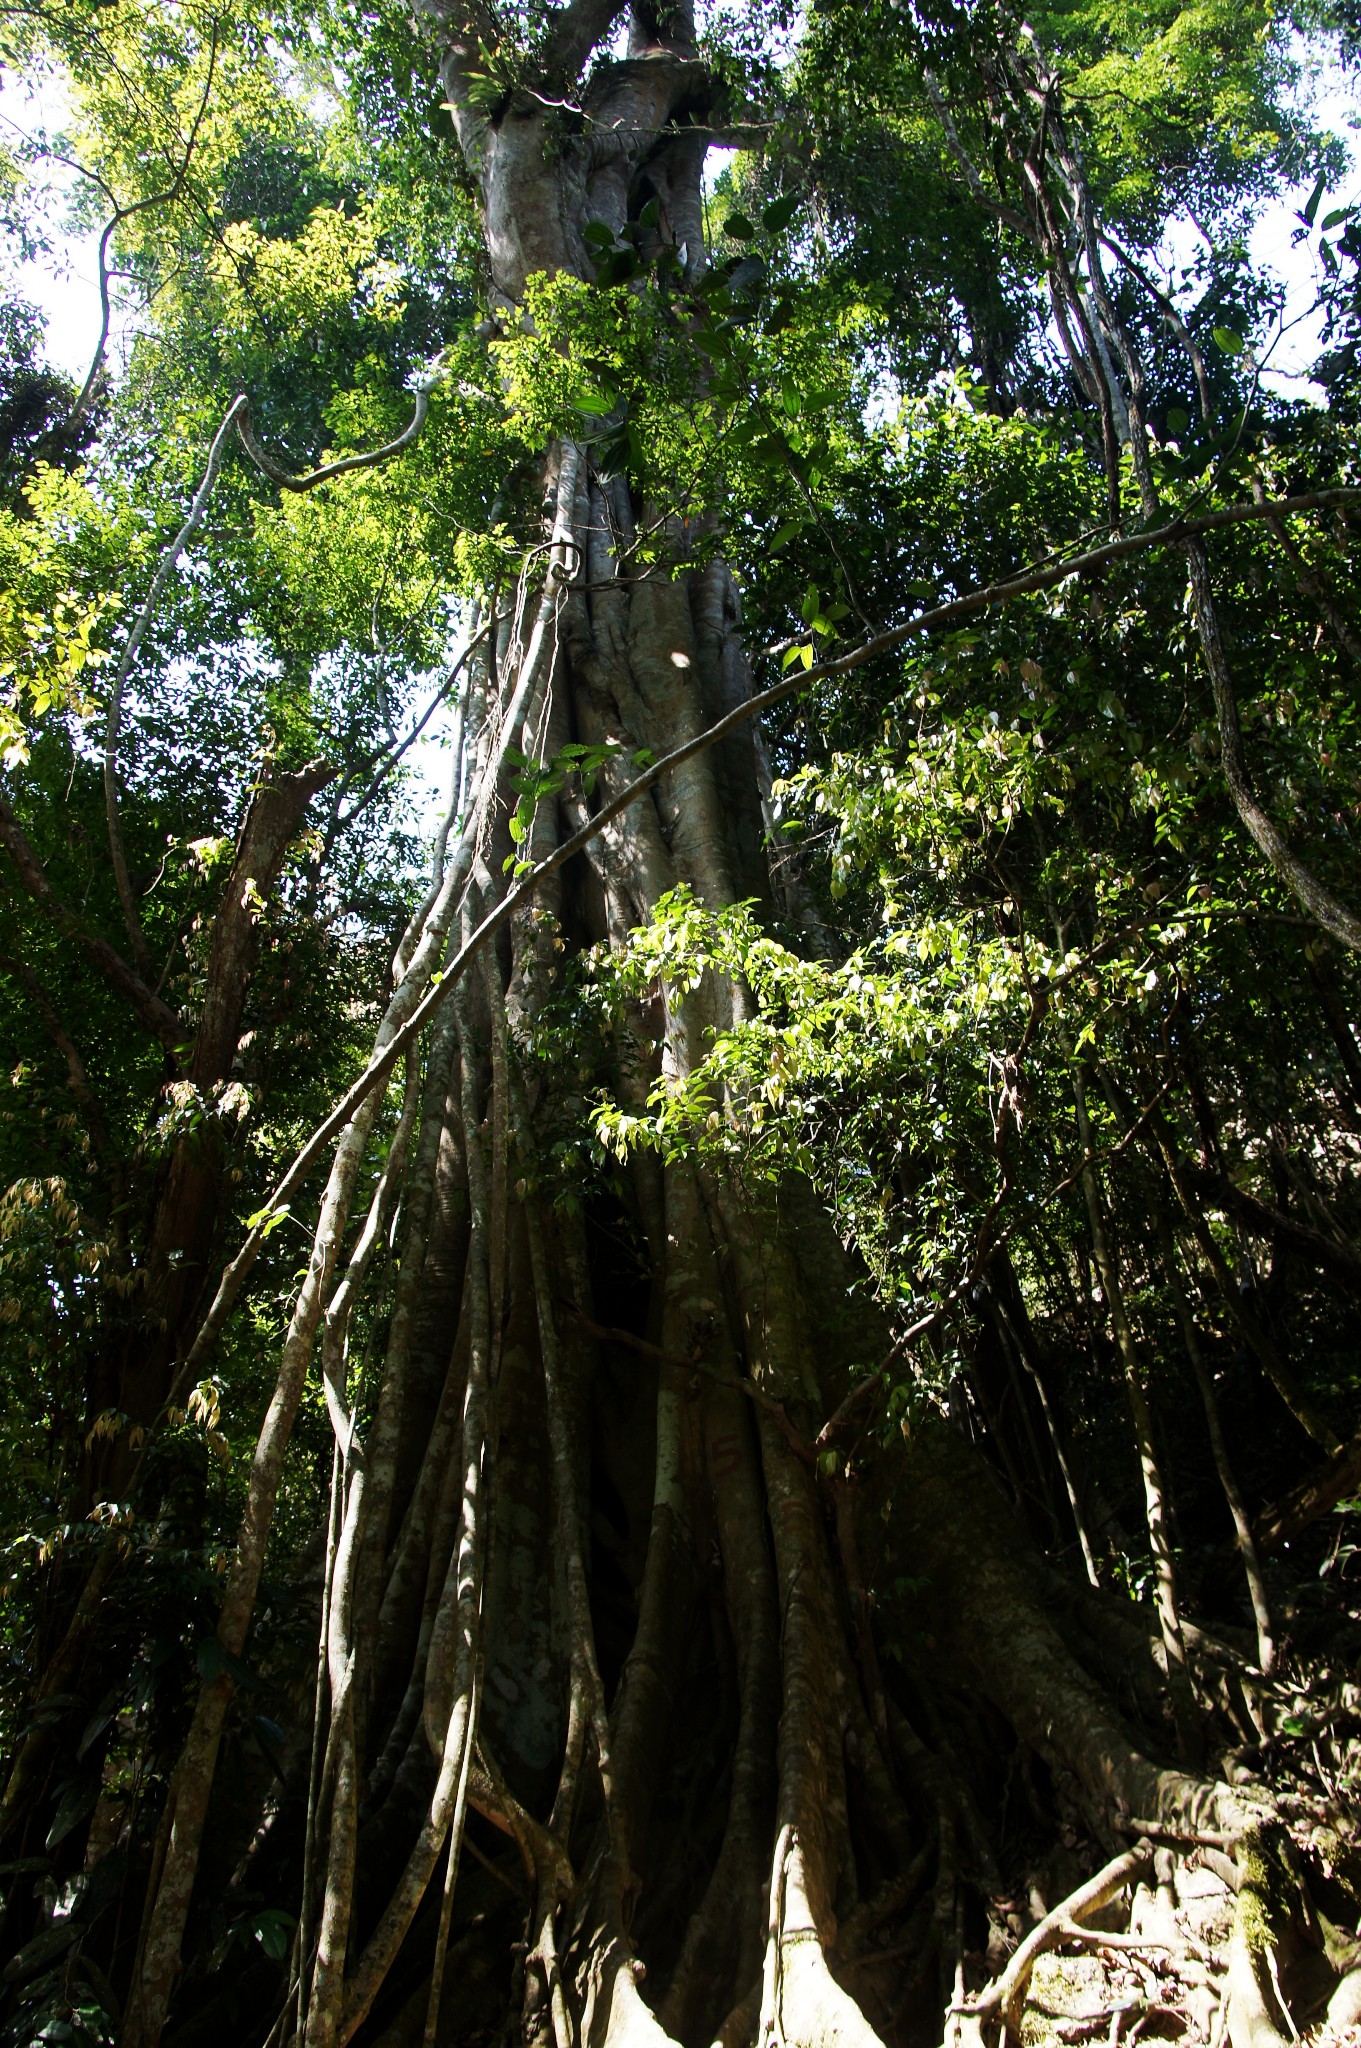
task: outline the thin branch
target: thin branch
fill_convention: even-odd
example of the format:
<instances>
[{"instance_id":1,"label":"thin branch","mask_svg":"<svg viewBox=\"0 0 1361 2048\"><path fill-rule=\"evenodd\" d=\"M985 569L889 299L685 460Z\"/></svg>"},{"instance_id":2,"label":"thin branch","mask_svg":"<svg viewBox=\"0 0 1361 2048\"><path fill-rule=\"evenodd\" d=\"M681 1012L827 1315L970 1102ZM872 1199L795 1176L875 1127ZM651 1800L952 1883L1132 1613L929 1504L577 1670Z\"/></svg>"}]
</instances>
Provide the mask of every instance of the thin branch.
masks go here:
<instances>
[{"instance_id":1,"label":"thin branch","mask_svg":"<svg viewBox=\"0 0 1361 2048\"><path fill-rule=\"evenodd\" d=\"M1172 300L1137 261L1104 230L1098 230L1098 239L1144 287L1155 300L1187 353L1195 376L1203 424L1209 425L1214 414L1203 355Z\"/></svg>"},{"instance_id":2,"label":"thin branch","mask_svg":"<svg viewBox=\"0 0 1361 2048\"><path fill-rule=\"evenodd\" d=\"M417 387L413 417L400 436L374 450L343 458L299 477L287 472L266 454L251 431L249 398L241 393L232 401L214 438L205 471L186 518L161 559L144 604L125 645L110 695L106 719L103 773L106 819L115 883L138 970L145 979L149 974L150 960L130 880L120 823L116 769L124 689L159 599L183 551L201 524L220 469L227 440L234 426L249 458L281 488L302 493L332 478L381 463L413 443L427 418L432 378L427 378Z\"/></svg>"},{"instance_id":3,"label":"thin branch","mask_svg":"<svg viewBox=\"0 0 1361 2048\"><path fill-rule=\"evenodd\" d=\"M1271 816L1257 800L1246 764L1236 699L1212 601L1207 554L1202 544L1187 547L1191 584L1205 664L1209 674L1216 711L1224 776L1238 815L1255 844L1319 924L1352 950L1361 951L1361 920L1326 888L1292 850ZM1263 499L1255 509L1270 520L1272 510Z\"/></svg>"},{"instance_id":4,"label":"thin branch","mask_svg":"<svg viewBox=\"0 0 1361 2048\"><path fill-rule=\"evenodd\" d=\"M201 125L209 102L217 58L218 26L214 19L211 31L208 64L203 93L187 140L182 163L165 191L147 196L124 207L118 206L103 230L98 247L98 273L102 323L90 369L66 423L68 432L80 423L89 408L103 370L111 325L108 254L114 234L127 221L157 206L174 203L184 189ZM76 162L72 166L99 185L112 200L112 192L98 176Z\"/></svg>"},{"instance_id":5,"label":"thin branch","mask_svg":"<svg viewBox=\"0 0 1361 2048\"><path fill-rule=\"evenodd\" d=\"M0 967L23 985L42 1019L49 1036L64 1060L67 1072L67 1087L84 1112L85 1126L95 1147L113 1173L116 1194L121 1189L121 1177L104 1118L82 1058L50 994L30 964L0 952Z\"/></svg>"},{"instance_id":6,"label":"thin branch","mask_svg":"<svg viewBox=\"0 0 1361 2048\"><path fill-rule=\"evenodd\" d=\"M961 169L967 188L982 205L1026 240L1033 241L1034 237L1032 225L988 190L982 176L965 149L952 114L935 75L928 67L923 69L923 80L939 121L949 149Z\"/></svg>"},{"instance_id":7,"label":"thin branch","mask_svg":"<svg viewBox=\"0 0 1361 2048\"><path fill-rule=\"evenodd\" d=\"M0 796L0 838L14 865L24 888L46 917L84 950L103 977L129 1002L142 1027L176 1056L188 1034L182 1021L102 937L89 931L54 892L43 867L7 802Z\"/></svg>"},{"instance_id":8,"label":"thin branch","mask_svg":"<svg viewBox=\"0 0 1361 2048\"><path fill-rule=\"evenodd\" d=\"M1361 486L1340 486L1277 501L1242 502L1117 536L1075 555L1053 557L959 597L873 637L847 655L831 659L777 689L784 695L806 681L842 673L903 644L918 632L938 630L1016 597L1048 590L1071 576L1091 574L1114 562L1155 548L1173 546L1195 535L1258 519L1267 520L1305 512L1361 508ZM761 650L767 657L781 656L800 642L793 638Z\"/></svg>"},{"instance_id":9,"label":"thin branch","mask_svg":"<svg viewBox=\"0 0 1361 2048\"><path fill-rule=\"evenodd\" d=\"M469 641L449 674L441 683L427 707L405 738L382 751L368 767L371 779L363 790L346 809L337 811L336 829L344 829L373 798L430 721L439 705L446 701L468 662L487 637L491 624L485 626Z\"/></svg>"},{"instance_id":10,"label":"thin branch","mask_svg":"<svg viewBox=\"0 0 1361 2048\"><path fill-rule=\"evenodd\" d=\"M1336 640L1357 670L1361 673L1361 638L1337 603L1325 577L1313 569L1283 523L1274 516L1267 520L1268 527L1294 571L1299 588L1316 603L1324 615ZM1266 493L1261 481L1255 476L1249 480L1253 496L1258 503L1265 503Z\"/></svg>"},{"instance_id":11,"label":"thin branch","mask_svg":"<svg viewBox=\"0 0 1361 2048\"><path fill-rule=\"evenodd\" d=\"M280 488L297 493L305 492L337 477L382 463L411 445L419 436L428 414L429 394L438 377L432 374L416 385L414 413L408 425L397 437L373 450L338 459L299 476L287 471L264 451L253 432L249 401L243 394L235 400L230 417L234 419L242 446L255 466Z\"/></svg>"},{"instance_id":12,"label":"thin branch","mask_svg":"<svg viewBox=\"0 0 1361 2048\"><path fill-rule=\"evenodd\" d=\"M1002 1975L965 2009L978 2019L1000 2013L1006 2029L1019 2039L1022 2004L1036 1960L1065 1937L1070 1923L1078 1922L1104 1906L1132 1881L1142 1875L1154 1859L1150 1843L1142 1838L1133 1848L1113 1860L1040 1921L1018 1946Z\"/></svg>"},{"instance_id":13,"label":"thin branch","mask_svg":"<svg viewBox=\"0 0 1361 2048\"><path fill-rule=\"evenodd\" d=\"M1233 1838L1225 1833L1206 1830L1165 1820L1156 1821L1142 1818L1115 1816L1112 1823L1117 1832L1128 1836L1195 1846L1205 1846L1229 1852L1234 1846Z\"/></svg>"},{"instance_id":14,"label":"thin branch","mask_svg":"<svg viewBox=\"0 0 1361 2048\"><path fill-rule=\"evenodd\" d=\"M1347 1239L1320 1230L1265 1201L1211 1166L1195 1168L1192 1181L1197 1195L1204 1205L1222 1208L1237 1219L1251 1236L1279 1241L1329 1273L1354 1293L1361 1291L1361 1252Z\"/></svg>"},{"instance_id":15,"label":"thin branch","mask_svg":"<svg viewBox=\"0 0 1361 2048\"><path fill-rule=\"evenodd\" d=\"M127 639L111 689L106 716L103 762L103 783L107 829L115 883L138 970L146 978L151 963L136 906L128 870L119 814L117 775L117 759L124 688L158 602L179 559L201 523L218 474L229 432L248 402L240 396L230 406L212 442L205 471L186 518L161 558L142 608Z\"/></svg>"}]
</instances>

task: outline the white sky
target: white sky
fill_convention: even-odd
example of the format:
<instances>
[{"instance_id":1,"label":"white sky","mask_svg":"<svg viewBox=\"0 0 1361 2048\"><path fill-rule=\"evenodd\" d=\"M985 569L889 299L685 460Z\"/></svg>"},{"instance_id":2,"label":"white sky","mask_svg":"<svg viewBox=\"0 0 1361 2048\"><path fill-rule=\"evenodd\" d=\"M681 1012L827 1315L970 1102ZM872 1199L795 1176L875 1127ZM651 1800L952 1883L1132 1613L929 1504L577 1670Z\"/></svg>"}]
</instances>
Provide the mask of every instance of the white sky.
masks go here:
<instances>
[{"instance_id":1,"label":"white sky","mask_svg":"<svg viewBox=\"0 0 1361 2048\"><path fill-rule=\"evenodd\" d=\"M19 289L46 317L46 353L52 365L79 381L85 377L98 341L100 325L97 254L99 231L87 235L59 232L52 256L13 266ZM70 102L59 81L53 78L20 79L10 72L0 71L0 140L9 145L58 135L70 114ZM29 184L41 201L51 197L53 222L59 221L61 209L82 182L76 173L62 165L36 163L29 172Z\"/></svg>"}]
</instances>

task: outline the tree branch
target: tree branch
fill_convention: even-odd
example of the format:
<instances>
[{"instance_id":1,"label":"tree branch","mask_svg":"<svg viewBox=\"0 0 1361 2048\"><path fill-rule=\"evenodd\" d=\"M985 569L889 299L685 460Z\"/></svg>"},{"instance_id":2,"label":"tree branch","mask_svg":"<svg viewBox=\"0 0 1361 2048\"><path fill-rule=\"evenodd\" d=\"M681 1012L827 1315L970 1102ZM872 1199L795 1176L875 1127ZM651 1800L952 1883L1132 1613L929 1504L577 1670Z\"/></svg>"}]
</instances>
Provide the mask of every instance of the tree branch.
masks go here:
<instances>
[{"instance_id":1,"label":"tree branch","mask_svg":"<svg viewBox=\"0 0 1361 2048\"><path fill-rule=\"evenodd\" d=\"M150 958L132 890L121 829L117 780L117 755L120 736L123 695L126 683L151 621L156 606L179 559L201 523L220 467L229 431L248 403L240 396L230 406L212 442L205 471L186 518L161 558L146 598L126 642L111 689L106 716L103 762L103 783L107 831L116 888L138 971L144 977L150 972Z\"/></svg>"},{"instance_id":2,"label":"tree branch","mask_svg":"<svg viewBox=\"0 0 1361 2048\"><path fill-rule=\"evenodd\" d=\"M0 795L0 840L17 870L22 886L47 918L84 950L94 966L116 991L126 999L143 1028L173 1055L177 1055L187 1035L183 1022L102 937L89 931L53 891L44 869L8 803Z\"/></svg>"},{"instance_id":3,"label":"tree branch","mask_svg":"<svg viewBox=\"0 0 1361 2048\"><path fill-rule=\"evenodd\" d=\"M189 1076L202 1087L226 1077L234 1051L254 957L260 904L272 891L285 855L313 795L335 776L335 769L319 759L295 774L276 775L267 763L240 832L235 859L214 921L203 997Z\"/></svg>"},{"instance_id":4,"label":"tree branch","mask_svg":"<svg viewBox=\"0 0 1361 2048\"><path fill-rule=\"evenodd\" d=\"M50 994L30 964L6 954L0 954L0 967L22 984L42 1019L49 1036L65 1061L68 1089L85 1113L86 1128L96 1149L110 1166L118 1183L117 1165L102 1112L81 1056Z\"/></svg>"},{"instance_id":5,"label":"tree branch","mask_svg":"<svg viewBox=\"0 0 1361 2048\"><path fill-rule=\"evenodd\" d=\"M405 429L392 440L373 450L337 459L301 476L287 471L265 452L253 432L249 400L243 394L234 401L224 425L234 421L242 445L251 462L280 488L297 493L303 493L337 477L382 463L414 443L425 424L429 405L429 394L438 377L432 374L416 386L413 416Z\"/></svg>"},{"instance_id":6,"label":"tree branch","mask_svg":"<svg viewBox=\"0 0 1361 2048\"><path fill-rule=\"evenodd\" d=\"M571 80L578 77L593 51L610 31L619 15L626 10L619 0L571 0L554 15L545 50L546 69Z\"/></svg>"},{"instance_id":7,"label":"tree branch","mask_svg":"<svg viewBox=\"0 0 1361 2048\"><path fill-rule=\"evenodd\" d=\"M1361 920L1326 889L1296 855L1270 815L1257 800L1246 765L1236 699L1212 599L1206 550L1197 542L1186 548L1200 639L1215 704L1225 780L1242 823L1262 853L1316 920L1351 950L1361 951ZM1263 498L1256 507L1271 523L1271 510Z\"/></svg>"},{"instance_id":8,"label":"tree branch","mask_svg":"<svg viewBox=\"0 0 1361 2048\"><path fill-rule=\"evenodd\" d=\"M68 433L81 423L94 397L104 365L111 324L108 254L113 235L125 222L150 209L176 200L183 190L210 97L217 58L218 24L212 21L208 64L203 93L186 143L183 160L166 191L147 196L121 208L106 185L82 165L72 164L80 173L100 184L114 205L114 214L103 229L98 248L98 276L101 310L101 326L91 366L65 425Z\"/></svg>"}]
</instances>

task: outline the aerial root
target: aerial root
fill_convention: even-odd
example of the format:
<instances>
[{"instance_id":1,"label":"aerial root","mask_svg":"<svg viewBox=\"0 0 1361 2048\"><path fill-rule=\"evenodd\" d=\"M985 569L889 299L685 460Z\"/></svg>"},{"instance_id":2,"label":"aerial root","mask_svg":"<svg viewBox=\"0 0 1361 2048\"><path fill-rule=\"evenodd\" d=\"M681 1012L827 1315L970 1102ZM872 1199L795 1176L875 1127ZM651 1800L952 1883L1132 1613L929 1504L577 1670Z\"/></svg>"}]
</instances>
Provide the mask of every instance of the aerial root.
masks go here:
<instances>
[{"instance_id":1,"label":"aerial root","mask_svg":"<svg viewBox=\"0 0 1361 2048\"><path fill-rule=\"evenodd\" d=\"M667 2033L644 1999L639 1988L642 1966L620 1934L604 1929L576 1976L585 1994L580 2038L583 2048L635 2048L678 2048L673 2037Z\"/></svg>"},{"instance_id":2,"label":"aerial root","mask_svg":"<svg viewBox=\"0 0 1361 2048\"><path fill-rule=\"evenodd\" d=\"M1298 1878L1289 1863L1283 1830L1262 1828L1249 1831L1237 1846L1236 1856L1240 1877L1228 1950L1225 2025L1232 2048L1283 2048L1299 2034L1282 1990L1278 1952L1292 1916L1290 1893L1298 1890Z\"/></svg>"},{"instance_id":3,"label":"aerial root","mask_svg":"<svg viewBox=\"0 0 1361 2048\"><path fill-rule=\"evenodd\" d=\"M798 1832L788 1825L781 1829L773 1863L769 1907L769 1929L756 2048L848 2048L880 2048L879 2038L853 1998L833 1976L809 1896L809 1882Z\"/></svg>"},{"instance_id":4,"label":"aerial root","mask_svg":"<svg viewBox=\"0 0 1361 2048\"><path fill-rule=\"evenodd\" d=\"M1019 2043L1027 2010L1043 2017L1048 2039L1075 2044L1102 2038L1130 2043L1149 2029L1166 2033L1169 2025L1216 2048L1293 2048L1305 2026L1318 2022L1337 2032L1361 2020L1361 1970L1354 1944L1326 1945L1289 1837L1281 1823L1267 1814L1251 1818L1233 1838L1168 1821L1155 1825L1052 1909L1025 1935L998 1976L974 1996L967 1996L961 1966L946 2016L945 2048L984 2048ZM1069 1960L1039 1972L1043 1958L1063 1949ZM1127 1909L1113 1910L1127 1892ZM1317 1952L1326 1946L1329 1969Z\"/></svg>"},{"instance_id":5,"label":"aerial root","mask_svg":"<svg viewBox=\"0 0 1361 2048\"><path fill-rule=\"evenodd\" d=\"M970 2004L969 2009L978 2020L1000 2014L1005 2029L1019 2036L1021 2012L1034 1966L1040 1956L1080 1930L1082 1920L1104 1907L1135 1878L1151 1867L1153 1850L1145 1840L1113 1860L1042 1919L1017 1948L1001 1977Z\"/></svg>"}]
</instances>

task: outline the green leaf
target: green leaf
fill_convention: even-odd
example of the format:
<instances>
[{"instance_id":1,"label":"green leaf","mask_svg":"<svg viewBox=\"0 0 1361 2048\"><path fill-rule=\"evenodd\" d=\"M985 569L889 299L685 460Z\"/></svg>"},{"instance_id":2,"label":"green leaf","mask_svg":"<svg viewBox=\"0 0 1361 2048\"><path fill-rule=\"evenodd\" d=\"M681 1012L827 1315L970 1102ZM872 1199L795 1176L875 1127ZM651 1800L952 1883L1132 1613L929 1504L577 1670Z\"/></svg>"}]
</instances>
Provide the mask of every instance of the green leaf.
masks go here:
<instances>
[{"instance_id":1,"label":"green leaf","mask_svg":"<svg viewBox=\"0 0 1361 2048\"><path fill-rule=\"evenodd\" d=\"M1244 352L1246 343L1243 337L1227 327L1216 325L1212 331L1213 339L1217 347L1223 352L1230 355L1238 355Z\"/></svg>"},{"instance_id":2,"label":"green leaf","mask_svg":"<svg viewBox=\"0 0 1361 2048\"><path fill-rule=\"evenodd\" d=\"M1173 406L1167 411L1166 422L1168 431L1171 435L1179 437L1185 433L1190 425L1190 416L1183 407Z\"/></svg>"},{"instance_id":3,"label":"green leaf","mask_svg":"<svg viewBox=\"0 0 1361 2048\"><path fill-rule=\"evenodd\" d=\"M640 266L636 252L630 249L622 249L604 255L597 268L596 282L599 287L610 288L628 281L636 275Z\"/></svg>"},{"instance_id":4,"label":"green leaf","mask_svg":"<svg viewBox=\"0 0 1361 2048\"><path fill-rule=\"evenodd\" d=\"M281 1908L267 1908L254 1916L250 1924L251 1931L268 1958L275 1962L283 1961L287 1955L293 1930L297 1924L294 1917Z\"/></svg>"},{"instance_id":5,"label":"green leaf","mask_svg":"<svg viewBox=\"0 0 1361 2048\"><path fill-rule=\"evenodd\" d=\"M1355 210L1352 206L1348 206L1330 211L1321 224L1321 232L1326 233L1348 220Z\"/></svg>"},{"instance_id":6,"label":"green leaf","mask_svg":"<svg viewBox=\"0 0 1361 2048\"><path fill-rule=\"evenodd\" d=\"M1309 225L1313 225L1318 207L1326 189L1326 173L1320 171L1310 197L1300 217Z\"/></svg>"},{"instance_id":7,"label":"green leaf","mask_svg":"<svg viewBox=\"0 0 1361 2048\"><path fill-rule=\"evenodd\" d=\"M733 213L723 224L722 232L730 238L742 241L751 241L755 236L757 231L753 223L742 213Z\"/></svg>"},{"instance_id":8,"label":"green leaf","mask_svg":"<svg viewBox=\"0 0 1361 2048\"><path fill-rule=\"evenodd\" d=\"M76 1752L77 1760L81 1760L113 1720L114 1716L112 1711L95 1715L87 1725L81 1736Z\"/></svg>"},{"instance_id":9,"label":"green leaf","mask_svg":"<svg viewBox=\"0 0 1361 2048\"><path fill-rule=\"evenodd\" d=\"M773 201L764 208L761 217L763 226L768 232L776 233L788 226L797 210L799 200L797 194L786 194Z\"/></svg>"},{"instance_id":10,"label":"green leaf","mask_svg":"<svg viewBox=\"0 0 1361 2048\"><path fill-rule=\"evenodd\" d=\"M635 431L630 423L613 428L595 443L595 459L597 468L602 478L624 473L634 449Z\"/></svg>"},{"instance_id":11,"label":"green leaf","mask_svg":"<svg viewBox=\"0 0 1361 2048\"><path fill-rule=\"evenodd\" d=\"M759 256L752 255L746 258L735 267L728 281L731 290L735 293L752 293L764 282L767 267Z\"/></svg>"},{"instance_id":12,"label":"green leaf","mask_svg":"<svg viewBox=\"0 0 1361 2048\"><path fill-rule=\"evenodd\" d=\"M483 113L493 111L505 95L505 88L499 80L490 74L472 72L465 75L465 90L469 104Z\"/></svg>"},{"instance_id":13,"label":"green leaf","mask_svg":"<svg viewBox=\"0 0 1361 2048\"><path fill-rule=\"evenodd\" d=\"M195 1651L195 1662L201 1678L207 1683L212 1683L225 1669L226 1649L217 1636L209 1636L199 1643Z\"/></svg>"},{"instance_id":14,"label":"green leaf","mask_svg":"<svg viewBox=\"0 0 1361 2048\"><path fill-rule=\"evenodd\" d=\"M100 1787L99 1776L95 1775L89 1778L78 1778L68 1784L57 1807L45 1844L48 1850L54 1849L93 1809L97 1801Z\"/></svg>"},{"instance_id":15,"label":"green leaf","mask_svg":"<svg viewBox=\"0 0 1361 2048\"><path fill-rule=\"evenodd\" d=\"M291 1213L291 1204L284 1203L273 1209L266 1206L247 1217L247 1229L253 1231L258 1228L262 1228L262 1235L267 1238Z\"/></svg>"}]
</instances>

